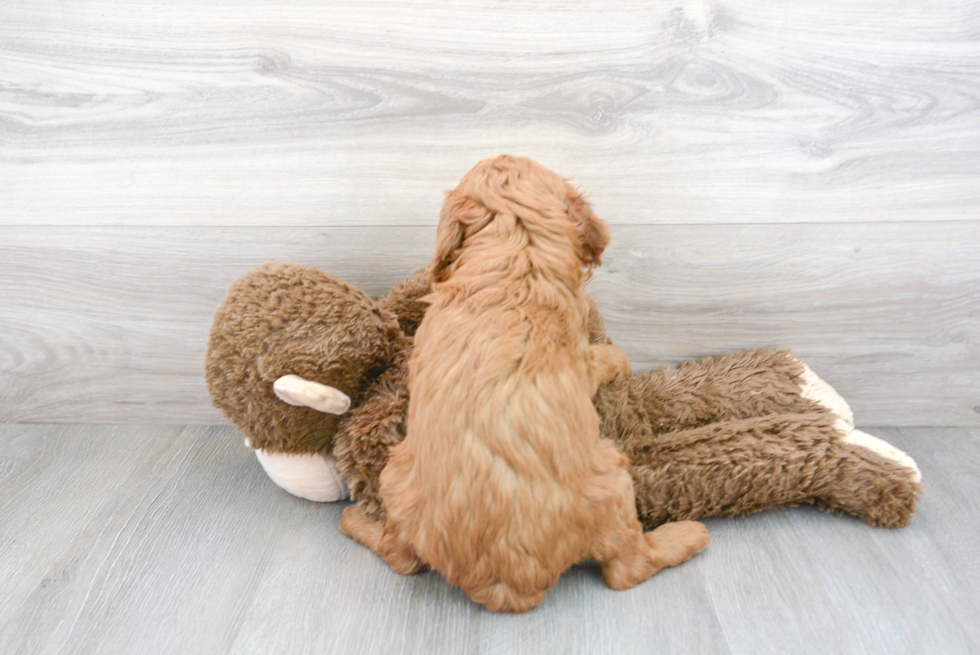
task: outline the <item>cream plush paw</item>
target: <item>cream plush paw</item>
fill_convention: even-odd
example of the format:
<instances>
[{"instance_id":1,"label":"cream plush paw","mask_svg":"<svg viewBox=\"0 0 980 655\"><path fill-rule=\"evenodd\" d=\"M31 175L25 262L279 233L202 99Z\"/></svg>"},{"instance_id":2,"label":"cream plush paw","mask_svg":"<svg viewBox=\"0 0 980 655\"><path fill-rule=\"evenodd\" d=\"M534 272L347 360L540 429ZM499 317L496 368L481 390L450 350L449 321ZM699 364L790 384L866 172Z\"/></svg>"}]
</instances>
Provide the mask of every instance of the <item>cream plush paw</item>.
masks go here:
<instances>
[{"instance_id":1,"label":"cream plush paw","mask_svg":"<svg viewBox=\"0 0 980 655\"><path fill-rule=\"evenodd\" d=\"M854 420L852 410L842 396L829 384L817 375L804 363L804 373L800 376L801 396L821 404L839 418L837 429L844 434L844 443L865 448L914 471L913 481L917 483L921 481L921 472L912 457L885 441L854 428Z\"/></svg>"},{"instance_id":2,"label":"cream plush paw","mask_svg":"<svg viewBox=\"0 0 980 655\"><path fill-rule=\"evenodd\" d=\"M272 481L280 487L293 495L316 502L332 502L349 498L349 491L346 483L338 468L337 460L333 455L272 453L258 449L254 451L260 463Z\"/></svg>"},{"instance_id":3,"label":"cream plush paw","mask_svg":"<svg viewBox=\"0 0 980 655\"><path fill-rule=\"evenodd\" d=\"M289 374L278 378L273 385L273 390L276 396L288 404L296 406L305 406L326 413L339 415L345 413L350 407L351 402L349 397L341 391L332 387L308 380L296 375Z\"/></svg>"},{"instance_id":4,"label":"cream plush paw","mask_svg":"<svg viewBox=\"0 0 980 655\"><path fill-rule=\"evenodd\" d=\"M832 386L821 379L804 363L804 372L799 379L802 396L821 404L851 427L855 426L852 410L844 399Z\"/></svg>"},{"instance_id":5,"label":"cream plush paw","mask_svg":"<svg viewBox=\"0 0 980 655\"><path fill-rule=\"evenodd\" d=\"M859 446L865 448L914 471L913 481L917 483L921 482L921 472L912 457L881 439L854 428L842 420L836 426L844 435L843 442L849 445Z\"/></svg>"}]
</instances>

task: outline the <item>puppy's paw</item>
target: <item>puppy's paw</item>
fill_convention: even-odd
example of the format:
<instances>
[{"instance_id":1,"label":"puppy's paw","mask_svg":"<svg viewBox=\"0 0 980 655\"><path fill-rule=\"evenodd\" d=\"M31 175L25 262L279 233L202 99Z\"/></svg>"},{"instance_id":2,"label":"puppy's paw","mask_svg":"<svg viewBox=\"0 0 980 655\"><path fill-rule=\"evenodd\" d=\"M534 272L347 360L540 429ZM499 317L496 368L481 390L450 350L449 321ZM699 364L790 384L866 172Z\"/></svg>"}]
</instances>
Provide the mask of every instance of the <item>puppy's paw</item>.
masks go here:
<instances>
[{"instance_id":1,"label":"puppy's paw","mask_svg":"<svg viewBox=\"0 0 980 655\"><path fill-rule=\"evenodd\" d=\"M593 354L593 368L592 372L596 387L606 385L620 376L628 377L632 375L631 365L629 359L619 348L612 344L592 344Z\"/></svg>"},{"instance_id":2,"label":"puppy's paw","mask_svg":"<svg viewBox=\"0 0 980 655\"><path fill-rule=\"evenodd\" d=\"M702 523L695 521L678 521L664 524L644 535L655 557L663 568L676 566L688 560L707 546L710 540L708 530Z\"/></svg>"},{"instance_id":3,"label":"puppy's paw","mask_svg":"<svg viewBox=\"0 0 980 655\"><path fill-rule=\"evenodd\" d=\"M340 529L350 537L373 551L382 557L394 571L403 575L413 575L426 569L427 565L419 558L412 547L396 527L389 523L383 523L369 517L360 505L355 505L344 510L340 523Z\"/></svg>"}]
</instances>

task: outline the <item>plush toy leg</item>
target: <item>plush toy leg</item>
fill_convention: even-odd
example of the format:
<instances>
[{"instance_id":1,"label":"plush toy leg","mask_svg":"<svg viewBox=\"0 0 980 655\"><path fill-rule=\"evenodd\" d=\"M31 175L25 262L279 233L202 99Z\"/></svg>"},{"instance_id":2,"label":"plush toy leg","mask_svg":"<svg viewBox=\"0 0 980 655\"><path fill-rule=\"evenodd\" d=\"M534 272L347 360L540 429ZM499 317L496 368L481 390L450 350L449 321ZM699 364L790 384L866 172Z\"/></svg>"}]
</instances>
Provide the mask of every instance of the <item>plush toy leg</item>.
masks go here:
<instances>
[{"instance_id":1,"label":"plush toy leg","mask_svg":"<svg viewBox=\"0 0 980 655\"><path fill-rule=\"evenodd\" d=\"M853 427L854 423L853 414L848 404L840 394L830 385L817 376L812 370L801 361L796 359L803 367L803 373L798 379L802 396L818 403Z\"/></svg>"},{"instance_id":2,"label":"plush toy leg","mask_svg":"<svg viewBox=\"0 0 980 655\"><path fill-rule=\"evenodd\" d=\"M635 404L645 420L659 431L691 428L717 421L748 418L787 413L804 413L827 410L853 424L850 410L833 388L821 380L789 351L753 349L636 375L625 381L618 379L600 391L596 401L602 417L621 416L623 402Z\"/></svg>"},{"instance_id":3,"label":"plush toy leg","mask_svg":"<svg viewBox=\"0 0 980 655\"><path fill-rule=\"evenodd\" d=\"M347 485L340 473L336 459L333 455L273 453L258 449L254 451L261 465L275 484L292 494L305 499L320 502L332 502L350 497Z\"/></svg>"},{"instance_id":4,"label":"plush toy leg","mask_svg":"<svg viewBox=\"0 0 980 655\"><path fill-rule=\"evenodd\" d=\"M851 514L871 525L891 528L904 527L910 523L921 488L921 475L913 460L909 456L883 441L859 431L853 430L830 448L826 473L831 475L817 491L816 501L823 509Z\"/></svg>"},{"instance_id":5,"label":"plush toy leg","mask_svg":"<svg viewBox=\"0 0 980 655\"><path fill-rule=\"evenodd\" d=\"M656 431L666 432L671 430L692 428L714 422L789 413L829 412L853 427L854 423L852 411L843 397L790 351L754 349L687 363L676 368L667 368L637 375L627 380L617 380L600 390L595 400L601 416L623 421L625 405L635 405L639 419L649 424Z\"/></svg>"},{"instance_id":6,"label":"plush toy leg","mask_svg":"<svg viewBox=\"0 0 980 655\"><path fill-rule=\"evenodd\" d=\"M837 427L845 434L843 441L846 445L864 448L913 471L913 479L916 483L921 482L921 473L913 458L907 454L881 439L854 428L842 421Z\"/></svg>"},{"instance_id":7,"label":"plush toy leg","mask_svg":"<svg viewBox=\"0 0 980 655\"><path fill-rule=\"evenodd\" d=\"M853 414L848 404L840 394L830 385L817 376L808 366L800 362L805 370L800 377L801 395L818 403L841 420L837 427L844 435L844 442L851 445L863 447L913 470L915 482L921 482L921 474L915 462L909 455L878 438L854 428Z\"/></svg>"},{"instance_id":8,"label":"plush toy leg","mask_svg":"<svg viewBox=\"0 0 980 655\"><path fill-rule=\"evenodd\" d=\"M895 528L908 525L914 513L920 487L918 469L909 457L883 441L857 431L828 412L805 414L785 414L717 422L706 426L663 433L645 432L620 440L619 445L630 460L640 518L649 527L673 520L739 515L766 509L815 502L826 509L847 512L872 525Z\"/></svg>"}]
</instances>

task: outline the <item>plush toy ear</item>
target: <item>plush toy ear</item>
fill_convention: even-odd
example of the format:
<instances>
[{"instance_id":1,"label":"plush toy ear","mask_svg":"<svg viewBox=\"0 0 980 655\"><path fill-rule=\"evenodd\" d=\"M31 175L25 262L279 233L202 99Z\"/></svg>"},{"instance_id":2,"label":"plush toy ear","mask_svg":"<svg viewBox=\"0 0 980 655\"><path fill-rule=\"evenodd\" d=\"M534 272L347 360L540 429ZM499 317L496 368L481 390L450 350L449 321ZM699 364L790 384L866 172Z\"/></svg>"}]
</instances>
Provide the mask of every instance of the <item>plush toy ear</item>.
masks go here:
<instances>
[{"instance_id":1,"label":"plush toy ear","mask_svg":"<svg viewBox=\"0 0 980 655\"><path fill-rule=\"evenodd\" d=\"M569 189L568 193L569 207L568 211L569 217L578 228L579 238L579 255L584 265L592 267L601 265L601 255L609 243L610 238L608 226L594 214L588 202L576 191Z\"/></svg>"},{"instance_id":2,"label":"plush toy ear","mask_svg":"<svg viewBox=\"0 0 980 655\"><path fill-rule=\"evenodd\" d=\"M447 278L448 269L457 259L459 250L466 237L483 228L492 218L492 213L470 197L455 191L450 191L442 207L439 225L437 230L435 255L428 269L428 278L430 283L441 282Z\"/></svg>"}]
</instances>

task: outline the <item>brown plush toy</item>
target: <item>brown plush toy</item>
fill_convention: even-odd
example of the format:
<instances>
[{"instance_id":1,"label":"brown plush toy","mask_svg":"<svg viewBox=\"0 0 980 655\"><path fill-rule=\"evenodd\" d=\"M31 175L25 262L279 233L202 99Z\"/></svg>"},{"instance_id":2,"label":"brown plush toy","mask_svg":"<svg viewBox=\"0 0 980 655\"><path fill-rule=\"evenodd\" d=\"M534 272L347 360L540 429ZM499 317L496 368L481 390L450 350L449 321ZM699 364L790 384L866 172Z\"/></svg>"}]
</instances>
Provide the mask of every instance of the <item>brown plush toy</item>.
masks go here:
<instances>
[{"instance_id":1,"label":"brown plush toy","mask_svg":"<svg viewBox=\"0 0 980 655\"><path fill-rule=\"evenodd\" d=\"M738 515L770 508L815 502L824 509L852 514L870 525L897 528L910 523L920 488L920 474L912 458L887 443L854 429L850 409L840 396L789 351L752 350L614 380L595 396L603 436L614 440L630 462L640 520L649 529L667 521ZM308 266L267 263L236 280L215 314L206 360L206 376L213 402L241 430L271 479L292 494L318 501L340 500L349 494L371 518L385 519L377 483L391 447L403 439L408 400L407 368L413 336L427 306L420 300L429 290L422 271L377 302L341 280ZM602 318L593 305L590 332L593 342L606 342Z\"/></svg>"}]
</instances>

